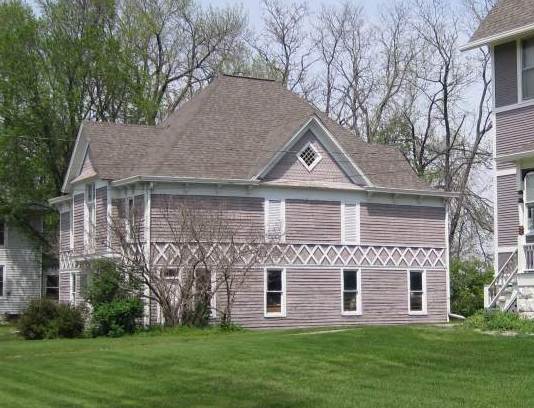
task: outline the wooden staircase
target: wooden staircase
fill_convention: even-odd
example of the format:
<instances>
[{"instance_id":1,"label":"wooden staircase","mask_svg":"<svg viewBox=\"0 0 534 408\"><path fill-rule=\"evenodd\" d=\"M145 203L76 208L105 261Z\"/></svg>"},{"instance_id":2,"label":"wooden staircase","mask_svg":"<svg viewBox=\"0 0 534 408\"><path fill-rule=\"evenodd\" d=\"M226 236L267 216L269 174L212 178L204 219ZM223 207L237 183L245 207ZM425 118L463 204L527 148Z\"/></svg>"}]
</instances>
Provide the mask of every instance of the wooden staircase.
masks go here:
<instances>
[{"instance_id":1,"label":"wooden staircase","mask_svg":"<svg viewBox=\"0 0 534 408\"><path fill-rule=\"evenodd\" d=\"M515 311L517 307L517 284L518 262L518 251L516 250L505 262L491 283L485 287L485 299L484 297L485 308L497 308L504 311Z\"/></svg>"}]
</instances>

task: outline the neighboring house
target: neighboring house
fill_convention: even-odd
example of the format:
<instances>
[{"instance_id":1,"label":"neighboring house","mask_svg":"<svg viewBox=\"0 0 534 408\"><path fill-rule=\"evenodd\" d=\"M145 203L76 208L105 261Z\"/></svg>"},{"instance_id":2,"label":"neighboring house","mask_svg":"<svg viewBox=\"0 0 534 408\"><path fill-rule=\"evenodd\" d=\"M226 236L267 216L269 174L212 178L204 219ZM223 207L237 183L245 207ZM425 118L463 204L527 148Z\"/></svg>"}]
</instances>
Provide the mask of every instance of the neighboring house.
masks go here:
<instances>
[{"instance_id":1,"label":"neighboring house","mask_svg":"<svg viewBox=\"0 0 534 408\"><path fill-rule=\"evenodd\" d=\"M461 49L466 50L488 46L491 51L493 66L494 122L495 132L494 154L496 164L495 221L495 262L496 278L486 289L485 307L497 307L507 310L516 310L524 316L534 317L534 8L531 0L500 0L482 22L468 43Z\"/></svg>"},{"instance_id":2,"label":"neighboring house","mask_svg":"<svg viewBox=\"0 0 534 408\"><path fill-rule=\"evenodd\" d=\"M0 318L5 315L18 315L22 313L30 300L41 297L46 285L53 285L53 275L49 278L43 278L42 267L41 251L38 245L32 241L20 230L0 219ZM35 217L35 227L40 227L40 217Z\"/></svg>"},{"instance_id":3,"label":"neighboring house","mask_svg":"<svg viewBox=\"0 0 534 408\"><path fill-rule=\"evenodd\" d=\"M433 189L417 178L400 151L395 148L365 143L275 81L222 75L157 127L87 122L82 123L63 188L65 195L51 200L60 211L60 301L80 303L88 277L81 266L86 260L106 256L112 236L110 225L113 214L121 214L120 208L137 208L142 217L144 243L156 256L153 263L166 262L174 255L168 225L161 220L170 203L225 203L225 208L241 217L264 237L270 231L279 231L280 237L262 266L253 272L238 295L233 311L233 321L247 327L269 327L390 323L447 322L449 309L449 289L446 200L451 195ZM146 316L153 324L161 321L156 307Z\"/></svg>"}]
</instances>

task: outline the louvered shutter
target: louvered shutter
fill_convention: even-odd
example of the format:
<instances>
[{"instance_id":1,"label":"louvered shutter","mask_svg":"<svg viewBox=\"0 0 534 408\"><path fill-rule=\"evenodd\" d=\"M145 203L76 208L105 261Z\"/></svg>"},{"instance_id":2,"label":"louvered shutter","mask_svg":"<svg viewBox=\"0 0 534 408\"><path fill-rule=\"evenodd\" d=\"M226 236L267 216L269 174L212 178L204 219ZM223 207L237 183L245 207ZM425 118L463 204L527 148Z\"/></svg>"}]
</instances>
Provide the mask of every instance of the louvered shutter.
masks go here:
<instances>
[{"instance_id":1,"label":"louvered shutter","mask_svg":"<svg viewBox=\"0 0 534 408\"><path fill-rule=\"evenodd\" d=\"M282 234L282 221L281 210L282 206L280 200L269 200L267 203L267 221L266 230L267 239L273 241L280 241Z\"/></svg>"},{"instance_id":2,"label":"louvered shutter","mask_svg":"<svg viewBox=\"0 0 534 408\"><path fill-rule=\"evenodd\" d=\"M344 204L344 242L351 243L358 243L359 239L358 228L359 221L358 212L358 208L357 204Z\"/></svg>"}]
</instances>

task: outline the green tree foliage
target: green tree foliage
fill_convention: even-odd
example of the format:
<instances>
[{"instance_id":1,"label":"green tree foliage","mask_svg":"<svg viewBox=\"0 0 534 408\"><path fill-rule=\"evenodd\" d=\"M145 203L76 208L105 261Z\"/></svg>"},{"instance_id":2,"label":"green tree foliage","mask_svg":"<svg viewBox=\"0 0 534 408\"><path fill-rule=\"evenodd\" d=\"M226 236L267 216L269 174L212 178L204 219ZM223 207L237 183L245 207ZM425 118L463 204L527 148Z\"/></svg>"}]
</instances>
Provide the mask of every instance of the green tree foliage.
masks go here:
<instances>
[{"instance_id":1,"label":"green tree foliage","mask_svg":"<svg viewBox=\"0 0 534 408\"><path fill-rule=\"evenodd\" d=\"M459 259L453 259L450 266L451 294L451 308L452 312L465 316L470 316L484 307L484 285L489 284L493 278L493 265L477 260L471 260L463 261Z\"/></svg>"}]
</instances>

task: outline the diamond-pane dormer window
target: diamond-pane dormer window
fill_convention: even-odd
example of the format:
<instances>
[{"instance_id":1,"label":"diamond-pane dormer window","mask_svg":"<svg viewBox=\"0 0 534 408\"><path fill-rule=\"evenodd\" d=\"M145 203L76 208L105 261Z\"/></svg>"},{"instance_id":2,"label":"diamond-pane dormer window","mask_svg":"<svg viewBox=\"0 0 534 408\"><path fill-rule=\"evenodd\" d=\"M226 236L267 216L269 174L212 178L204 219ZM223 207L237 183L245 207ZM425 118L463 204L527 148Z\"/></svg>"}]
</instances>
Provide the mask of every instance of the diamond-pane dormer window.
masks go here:
<instances>
[{"instance_id":1,"label":"diamond-pane dormer window","mask_svg":"<svg viewBox=\"0 0 534 408\"><path fill-rule=\"evenodd\" d=\"M319 161L320 161L321 157L319 153L313 145L312 143L309 143L299 152L298 157L302 164L310 171L315 167Z\"/></svg>"}]
</instances>

